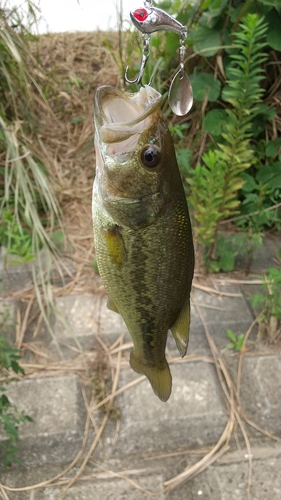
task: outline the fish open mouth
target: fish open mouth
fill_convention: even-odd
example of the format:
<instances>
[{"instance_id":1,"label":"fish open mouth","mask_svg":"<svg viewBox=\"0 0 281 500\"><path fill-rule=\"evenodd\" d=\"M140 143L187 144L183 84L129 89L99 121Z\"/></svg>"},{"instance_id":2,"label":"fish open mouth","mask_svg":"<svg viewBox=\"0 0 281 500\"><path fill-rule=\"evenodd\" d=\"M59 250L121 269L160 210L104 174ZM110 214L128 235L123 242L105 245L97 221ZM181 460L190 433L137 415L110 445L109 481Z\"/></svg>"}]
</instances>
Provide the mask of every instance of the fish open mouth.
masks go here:
<instances>
[{"instance_id":1,"label":"fish open mouth","mask_svg":"<svg viewBox=\"0 0 281 500\"><path fill-rule=\"evenodd\" d=\"M114 143L123 141L135 134L139 134L150 125L151 117L152 113L161 106L162 96L156 90L149 86L145 86L140 88L139 92L135 93L122 92L121 90L108 86L102 86L96 90L94 105L94 113L96 128L98 134L101 141L105 143Z\"/></svg>"}]
</instances>

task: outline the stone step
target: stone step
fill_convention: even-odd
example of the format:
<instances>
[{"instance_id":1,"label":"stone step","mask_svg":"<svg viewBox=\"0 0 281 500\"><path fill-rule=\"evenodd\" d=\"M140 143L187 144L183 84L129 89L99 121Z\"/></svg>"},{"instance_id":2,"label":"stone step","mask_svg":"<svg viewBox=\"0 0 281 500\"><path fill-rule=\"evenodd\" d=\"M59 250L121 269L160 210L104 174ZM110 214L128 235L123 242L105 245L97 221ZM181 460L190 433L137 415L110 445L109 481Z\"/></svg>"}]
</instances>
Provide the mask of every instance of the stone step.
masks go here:
<instances>
[{"instance_id":1,"label":"stone step","mask_svg":"<svg viewBox=\"0 0 281 500\"><path fill-rule=\"evenodd\" d=\"M25 423L19 429L20 440L18 444L19 453L17 454L22 463L32 466L47 463L58 463L72 460L80 449L83 438L86 414L84 403L81 391L81 386L78 376L70 375L61 376L34 378L9 383L6 393L11 403L16 405L18 409L31 417L34 421ZM4 440L5 436L2 431L0 439Z\"/></svg>"},{"instance_id":2,"label":"stone step","mask_svg":"<svg viewBox=\"0 0 281 500\"><path fill-rule=\"evenodd\" d=\"M189 481L177 486L171 491L164 493L165 482L183 471L186 466L190 466L194 461L194 457L187 456L161 457L152 461L147 461L145 454L136 468L134 462L127 459L111 461L102 464L94 462L86 467L80 477L65 493L64 500L147 500L153 497L159 500L185 500L189 499L218 500L244 500L248 498L247 494L249 471L249 462L247 450L243 448L238 451L230 451L223 455L219 460ZM13 488L30 487L39 483L39 487L35 487L25 491L7 491L10 500L58 500L60 495L67 483L66 475L57 480L55 484L46 485L42 484L64 470L54 466L46 465L39 467L19 468L5 471L1 476L1 483ZM251 446L252 460L250 479L252 500L281 500L281 483L280 479L281 461L281 448L280 443L274 445L270 442L261 446ZM78 469L72 469L67 475L68 481L74 476Z\"/></svg>"},{"instance_id":3,"label":"stone step","mask_svg":"<svg viewBox=\"0 0 281 500\"><path fill-rule=\"evenodd\" d=\"M227 422L226 403L217 379L215 368L211 362L181 360L171 365L173 384L172 394L167 403L162 403L154 394L147 379L128 389L115 399L115 403L121 412L120 431L117 440L115 424L109 425L105 435L105 446L98 456L104 459L123 456L180 451L196 447L210 446L218 440ZM79 450L83 439L86 414L79 377L75 375L58 375L60 376L32 378L9 384L7 393L9 398L19 409L32 417L33 422L26 423L20 428L19 458L27 465L72 461ZM281 437L280 413L281 389L281 356L245 356L242 367L242 379L248 383L242 384L240 397L242 407L250 419L268 432ZM119 387L122 387L138 377L130 368L125 360L121 372ZM254 437L261 435L250 428L250 432Z\"/></svg>"},{"instance_id":4,"label":"stone step","mask_svg":"<svg viewBox=\"0 0 281 500\"><path fill-rule=\"evenodd\" d=\"M60 297L56 301L56 309L58 313L54 325L55 336L65 357L73 357L74 353L71 347L81 346L82 349L93 349L96 345L95 339L97 335L101 336L104 342L110 343L123 333L128 341L131 340L125 324L121 316L106 308L107 296L99 295L84 294L82 295L72 295ZM229 341L226 333L229 328L236 333L246 332L253 319L251 312L239 286L221 286L222 295L212 295L197 289L193 289L193 301L200 306L203 316L219 348L225 348ZM204 331L194 303L191 302L191 319L189 353L204 353L209 350ZM168 336L168 347L172 355L178 355L173 338ZM50 339L48 345L52 356L58 356L55 340ZM227 296L222 294L225 292L233 295ZM240 311L238 317L236 311Z\"/></svg>"},{"instance_id":5,"label":"stone step","mask_svg":"<svg viewBox=\"0 0 281 500\"><path fill-rule=\"evenodd\" d=\"M192 446L210 445L219 438L227 419L224 402L217 383L214 367L206 363L182 363L171 367L173 382L173 391L170 400L165 404L158 400L152 391L150 385L146 380L126 391L116 399L116 404L121 412L120 433L116 442L115 426L110 426L106 438L106 445L100 455L106 457L141 453L154 451L161 452L165 450L169 452ZM10 401L32 418L33 422L25 423L20 430L19 458L26 464L58 463L59 461L72 460L78 451L83 439L86 413L78 377L72 375L29 379L10 384L7 393ZM129 368L122 370L120 381L121 388L138 376ZM210 428L208 424L210 420L215 424ZM138 439L141 428L142 440ZM169 439L163 438L169 434Z\"/></svg>"}]
</instances>

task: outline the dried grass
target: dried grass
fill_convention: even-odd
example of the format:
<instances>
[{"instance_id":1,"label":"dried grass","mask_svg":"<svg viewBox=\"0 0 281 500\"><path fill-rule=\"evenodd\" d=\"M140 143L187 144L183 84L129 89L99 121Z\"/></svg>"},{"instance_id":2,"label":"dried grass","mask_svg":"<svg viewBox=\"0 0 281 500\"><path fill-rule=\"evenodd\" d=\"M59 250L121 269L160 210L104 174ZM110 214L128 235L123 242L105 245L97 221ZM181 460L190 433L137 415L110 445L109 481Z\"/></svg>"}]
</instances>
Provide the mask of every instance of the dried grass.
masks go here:
<instances>
[{"instance_id":1,"label":"dried grass","mask_svg":"<svg viewBox=\"0 0 281 500\"><path fill-rule=\"evenodd\" d=\"M32 151L43 159L55 193L63 212L63 225L72 245L72 258L78 265L83 264L87 267L92 264L93 252L90 258L85 257L92 245L91 194L95 170L94 148L93 143L94 131L92 111L94 91L99 85L119 85L119 70L111 54L117 49L117 34L112 32L74 33L51 34L43 35L30 42L30 57L29 68L34 80L39 79L41 96L34 89L33 100L38 96L37 117L37 129L36 140L32 141Z\"/></svg>"},{"instance_id":2,"label":"dried grass","mask_svg":"<svg viewBox=\"0 0 281 500\"><path fill-rule=\"evenodd\" d=\"M80 201L89 196L91 191L94 172L93 126L92 111L94 90L101 85L119 85L119 71L104 41L112 45L116 44L116 34L110 33L92 32L94 33L51 34L40 36L37 42L31 44L31 51L36 55L45 71L46 81L44 92L52 111L52 115L43 115L40 127L40 138L49 157L53 174L57 180L57 192L62 202L66 199L76 199Z\"/></svg>"}]
</instances>

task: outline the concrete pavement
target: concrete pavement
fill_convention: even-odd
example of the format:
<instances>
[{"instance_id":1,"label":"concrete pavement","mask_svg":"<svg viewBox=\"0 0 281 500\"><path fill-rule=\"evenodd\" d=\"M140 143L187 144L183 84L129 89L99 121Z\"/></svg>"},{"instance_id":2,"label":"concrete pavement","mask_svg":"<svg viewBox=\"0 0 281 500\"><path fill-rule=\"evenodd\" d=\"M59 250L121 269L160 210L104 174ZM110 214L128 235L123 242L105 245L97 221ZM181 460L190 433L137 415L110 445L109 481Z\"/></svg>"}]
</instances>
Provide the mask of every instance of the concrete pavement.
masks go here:
<instances>
[{"instance_id":1,"label":"concrete pavement","mask_svg":"<svg viewBox=\"0 0 281 500\"><path fill-rule=\"evenodd\" d=\"M147 380L129 386L140 377L129 368L129 335L120 316L106 309L106 297L102 295L76 294L59 297L56 302L58 315L52 319L54 332L63 356L61 361L53 338L45 329L33 340L31 330L27 336L27 343L38 347L39 340L45 359L25 349L23 360L30 365L41 365L40 369L28 370L27 377L9 385L9 399L34 419L20 428L19 456L23 465L0 469L0 483L4 486L0 492L4 500L57 500L69 480L74 477L97 435L106 415L98 410L89 413L92 419L87 421L86 400L93 408L97 401L97 387L92 384L101 373L107 383L119 368L118 389L130 385L114 399L115 411L111 413L93 454L87 459L81 474L63 497L67 500L143 500L151 498L174 500L247 500L281 500L281 354L277 346L260 346L250 336L249 349L243 356L239 404L248 420L256 424L255 428L244 421L249 443L245 441L237 423L229 439L227 451L204 471L170 492L163 492L165 483L205 456L219 440L229 420L230 408L221 385L204 329L196 307L198 306L235 387L239 354L228 349L227 328L237 333L245 333L254 319L252 309L245 297L249 294L249 287L225 280L225 284L216 282L216 294L194 287L193 292L192 319L189 350L186 358L180 361L172 336L168 338L167 353L170 360L173 383L172 396L166 404L157 400ZM19 276L4 276L3 282L6 290L29 279L27 271L16 270ZM87 441L81 459L60 477L49 484L45 483L60 474L77 456L83 444L85 425L89 429ZM123 334L124 349L118 359L118 344L109 357L106 350ZM277 243L262 261L262 267L272 265L275 250L280 242L280 237ZM11 295L2 300L0 307L9 306L13 318L16 307ZM7 327L6 334L13 340L14 327ZM259 432L257 425L265 430L266 434ZM19 492L9 490L29 487ZM251 450L249 475L249 445ZM255 273L259 264L255 261Z\"/></svg>"}]
</instances>

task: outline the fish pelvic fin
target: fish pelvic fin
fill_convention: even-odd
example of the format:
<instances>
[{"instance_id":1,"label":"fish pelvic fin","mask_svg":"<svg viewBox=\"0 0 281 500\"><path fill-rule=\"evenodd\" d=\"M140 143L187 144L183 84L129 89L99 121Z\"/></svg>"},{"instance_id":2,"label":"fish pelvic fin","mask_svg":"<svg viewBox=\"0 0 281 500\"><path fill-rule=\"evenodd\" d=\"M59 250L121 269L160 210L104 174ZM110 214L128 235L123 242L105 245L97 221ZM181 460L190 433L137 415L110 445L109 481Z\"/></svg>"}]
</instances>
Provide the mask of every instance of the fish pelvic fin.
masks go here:
<instances>
[{"instance_id":1,"label":"fish pelvic fin","mask_svg":"<svg viewBox=\"0 0 281 500\"><path fill-rule=\"evenodd\" d=\"M188 296L184 303L184 304L177 319L171 328L171 331L175 340L178 349L182 358L186 355L188 345L189 336L190 320L190 301Z\"/></svg>"},{"instance_id":2,"label":"fish pelvic fin","mask_svg":"<svg viewBox=\"0 0 281 500\"><path fill-rule=\"evenodd\" d=\"M132 369L136 372L145 375L148 379L155 394L161 401L166 402L169 398L171 393L172 385L172 379L169 366L165 358L161 363L156 366L150 366L146 364L140 359L138 358L133 350L130 356L130 364Z\"/></svg>"},{"instance_id":3,"label":"fish pelvic fin","mask_svg":"<svg viewBox=\"0 0 281 500\"><path fill-rule=\"evenodd\" d=\"M106 305L108 309L114 312L119 313L119 311L115 303L110 297L111 296L108 296L107 303Z\"/></svg>"}]
</instances>

